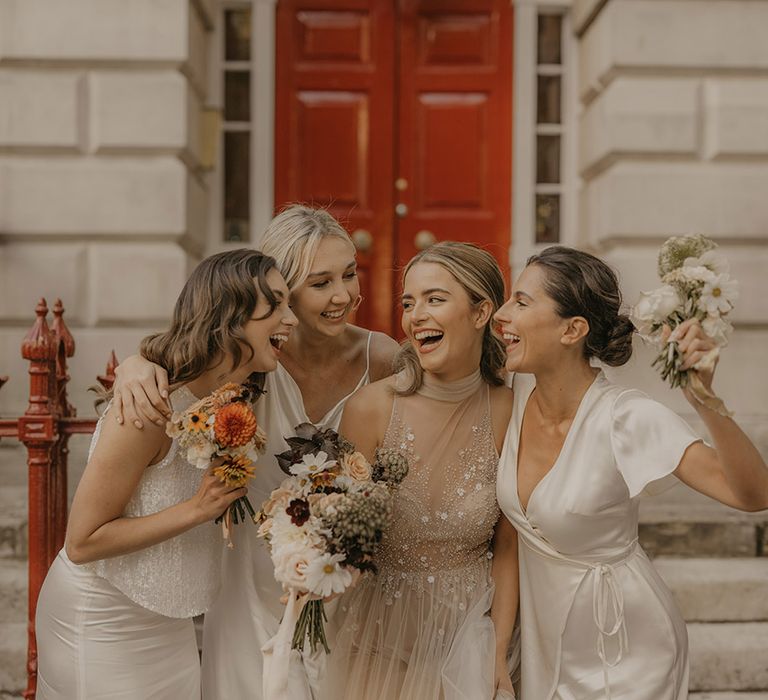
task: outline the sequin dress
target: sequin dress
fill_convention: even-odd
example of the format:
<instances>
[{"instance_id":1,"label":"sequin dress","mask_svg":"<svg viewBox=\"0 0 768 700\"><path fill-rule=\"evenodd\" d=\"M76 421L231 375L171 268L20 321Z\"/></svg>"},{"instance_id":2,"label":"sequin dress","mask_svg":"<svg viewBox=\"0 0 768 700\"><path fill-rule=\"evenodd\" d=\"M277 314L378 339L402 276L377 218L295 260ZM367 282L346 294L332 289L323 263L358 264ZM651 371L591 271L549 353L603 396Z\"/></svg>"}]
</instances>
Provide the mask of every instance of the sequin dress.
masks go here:
<instances>
[{"instance_id":1,"label":"sequin dress","mask_svg":"<svg viewBox=\"0 0 768 700\"><path fill-rule=\"evenodd\" d=\"M319 699L480 700L493 698L494 629L488 614L493 594L490 543L499 512L495 496L497 456L492 430L488 386L477 373L462 382L446 385L429 378L416 395L395 398L391 418L382 446L400 450L410 457L410 471L397 494L393 517L377 556L378 576L365 576L357 586L342 598L333 625L335 633Z\"/></svg>"}]
</instances>

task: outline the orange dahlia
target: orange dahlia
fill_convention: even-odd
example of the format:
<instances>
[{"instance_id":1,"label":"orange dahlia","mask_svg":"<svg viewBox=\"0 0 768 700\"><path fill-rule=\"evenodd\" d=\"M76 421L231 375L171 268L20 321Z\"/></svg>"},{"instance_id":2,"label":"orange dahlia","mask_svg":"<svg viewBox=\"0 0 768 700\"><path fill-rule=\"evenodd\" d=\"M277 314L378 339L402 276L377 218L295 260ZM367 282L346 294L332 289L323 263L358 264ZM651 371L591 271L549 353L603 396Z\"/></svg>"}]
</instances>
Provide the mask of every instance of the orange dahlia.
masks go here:
<instances>
[{"instance_id":1,"label":"orange dahlia","mask_svg":"<svg viewBox=\"0 0 768 700\"><path fill-rule=\"evenodd\" d=\"M213 474L229 487L242 487L248 482L246 481L254 476L255 468L252 462L247 457L241 456L229 458L229 461L214 469Z\"/></svg>"},{"instance_id":2,"label":"orange dahlia","mask_svg":"<svg viewBox=\"0 0 768 700\"><path fill-rule=\"evenodd\" d=\"M247 444L256 434L258 427L254 413L248 405L241 402L229 404L223 407L215 414L214 431L217 442L223 447L239 447Z\"/></svg>"}]
</instances>

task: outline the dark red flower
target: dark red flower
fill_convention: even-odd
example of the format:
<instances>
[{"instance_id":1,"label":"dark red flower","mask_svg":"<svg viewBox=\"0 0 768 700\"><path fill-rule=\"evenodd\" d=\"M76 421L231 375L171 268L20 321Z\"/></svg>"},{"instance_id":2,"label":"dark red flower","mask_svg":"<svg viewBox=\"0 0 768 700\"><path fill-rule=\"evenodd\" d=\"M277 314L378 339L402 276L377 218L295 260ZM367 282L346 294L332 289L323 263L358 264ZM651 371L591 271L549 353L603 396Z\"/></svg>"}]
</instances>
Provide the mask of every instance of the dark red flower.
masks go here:
<instances>
[{"instance_id":1,"label":"dark red flower","mask_svg":"<svg viewBox=\"0 0 768 700\"><path fill-rule=\"evenodd\" d=\"M291 517L291 522L295 525L299 527L303 526L309 518L310 512L309 501L302 499L293 499L286 509L286 513Z\"/></svg>"}]
</instances>

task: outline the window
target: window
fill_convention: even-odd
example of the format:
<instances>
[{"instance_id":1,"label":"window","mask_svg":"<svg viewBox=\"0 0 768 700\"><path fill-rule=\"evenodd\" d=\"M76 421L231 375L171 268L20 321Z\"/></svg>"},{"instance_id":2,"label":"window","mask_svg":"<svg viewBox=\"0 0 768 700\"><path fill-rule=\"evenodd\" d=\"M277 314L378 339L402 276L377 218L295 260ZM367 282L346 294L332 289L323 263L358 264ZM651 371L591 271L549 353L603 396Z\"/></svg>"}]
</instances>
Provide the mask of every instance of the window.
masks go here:
<instances>
[{"instance_id":1,"label":"window","mask_svg":"<svg viewBox=\"0 0 768 700\"><path fill-rule=\"evenodd\" d=\"M560 241L561 218L563 142L564 138L563 127L563 15L539 12L537 17L536 72L536 147L535 210L535 244L555 244Z\"/></svg>"},{"instance_id":2,"label":"window","mask_svg":"<svg viewBox=\"0 0 768 700\"><path fill-rule=\"evenodd\" d=\"M227 242L246 242L250 240L251 115L251 38L252 20L250 7L234 7L223 10L222 70L223 74L223 105L221 171L223 194L221 199L223 211L218 214L223 217L223 240Z\"/></svg>"}]
</instances>

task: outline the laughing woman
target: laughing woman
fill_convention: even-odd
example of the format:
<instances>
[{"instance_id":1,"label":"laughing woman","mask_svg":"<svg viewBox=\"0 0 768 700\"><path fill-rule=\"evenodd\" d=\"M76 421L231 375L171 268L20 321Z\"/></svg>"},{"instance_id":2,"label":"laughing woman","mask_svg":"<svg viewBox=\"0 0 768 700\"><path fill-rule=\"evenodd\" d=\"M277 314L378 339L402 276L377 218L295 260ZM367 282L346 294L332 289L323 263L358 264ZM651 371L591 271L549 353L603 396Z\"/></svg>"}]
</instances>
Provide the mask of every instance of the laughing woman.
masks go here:
<instances>
[{"instance_id":1,"label":"laughing woman","mask_svg":"<svg viewBox=\"0 0 768 700\"><path fill-rule=\"evenodd\" d=\"M632 352L632 323L620 313L621 298L616 276L604 262L584 252L555 246L531 258L515 286L512 297L496 315L507 346L506 368L514 374L514 406L498 474L498 502L519 534L520 604L522 647L522 699L527 700L570 700L574 698L637 700L683 700L688 697L687 627L670 594L638 542L638 495L659 489L671 474L692 488L734 508L751 511L768 508L768 470L758 451L734 422L703 406L686 392L686 396L710 432L715 448L705 445L678 415L636 390L615 386L589 362L594 358L612 367L626 363ZM696 363L713 345L696 322L687 321L675 330L686 369L697 371L705 385L711 388L712 372L696 370Z\"/></svg>"},{"instance_id":2,"label":"laughing woman","mask_svg":"<svg viewBox=\"0 0 768 700\"><path fill-rule=\"evenodd\" d=\"M273 456L287 448L284 437L292 435L297 424L310 422L322 428L337 428L347 399L360 387L390 374L397 343L381 333L373 333L348 322L361 300L353 245L347 233L327 211L294 204L272 220L261 242L263 251L276 259L291 291L291 306L300 323L283 348L277 370L266 377L265 394L257 405L257 418L269 436L265 455L259 462L260 468L250 487L251 501L261 504L285 477ZM237 529L235 548L224 553L222 592L205 618L203 650L203 697L207 700L262 697L262 660L260 649L277 631L283 611L281 586L275 581L271 560L263 540L256 538L256 527ZM143 407L142 419L164 421L162 391L168 383L162 370L141 358L129 358L119 369L114 393L123 400L128 421L142 420L134 411L133 406ZM311 665L308 674L295 657L289 686L293 698L307 697L307 678L314 676Z\"/></svg>"},{"instance_id":3,"label":"laughing woman","mask_svg":"<svg viewBox=\"0 0 768 700\"><path fill-rule=\"evenodd\" d=\"M37 697L43 700L199 700L200 669L192 617L210 606L219 583L221 543L218 528L209 523L247 490L227 487L208 471L203 474L178 451L178 442L167 437L164 428L154 425L144 431L111 419L114 408L109 407L96 428L87 465L72 504L65 545L46 576L37 605L36 626L39 660ZM253 372L270 372L278 365L272 338L289 336L297 321L288 306L288 290L272 259L256 251L238 250L212 256L196 267L177 300L170 330L144 339L142 353L167 370L169 381L178 387L169 396L174 410L182 410L226 382L242 382Z\"/></svg>"},{"instance_id":4,"label":"laughing woman","mask_svg":"<svg viewBox=\"0 0 768 700\"><path fill-rule=\"evenodd\" d=\"M499 518L495 494L497 460L512 407L512 395L501 379L504 357L501 342L490 333L490 318L503 300L505 283L491 254L466 243L439 243L416 256L405 268L402 299L402 328L408 340L399 358L400 373L362 389L346 406L340 430L371 460L378 446L405 452L410 458L410 471L395 495L394 513L377 556L378 575L361 579L359 585L341 598L333 624L336 632L319 698L323 700L486 700L513 696L507 658L512 628L494 628L493 619L513 617L517 601L516 536L507 532L493 534Z\"/></svg>"}]
</instances>

